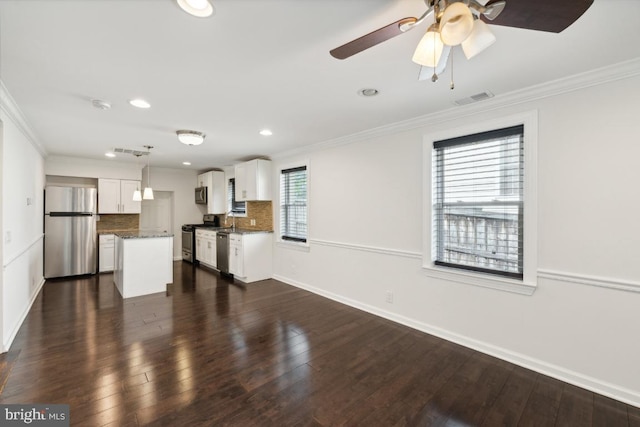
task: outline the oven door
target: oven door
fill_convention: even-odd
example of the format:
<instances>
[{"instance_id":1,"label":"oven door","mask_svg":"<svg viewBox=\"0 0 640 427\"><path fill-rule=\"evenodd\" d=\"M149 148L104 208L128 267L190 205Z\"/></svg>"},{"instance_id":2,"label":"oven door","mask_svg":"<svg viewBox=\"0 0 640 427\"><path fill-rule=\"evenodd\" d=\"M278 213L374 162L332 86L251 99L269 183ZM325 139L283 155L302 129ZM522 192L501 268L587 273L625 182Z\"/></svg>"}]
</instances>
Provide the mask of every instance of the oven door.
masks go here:
<instances>
[{"instance_id":1,"label":"oven door","mask_svg":"<svg viewBox=\"0 0 640 427\"><path fill-rule=\"evenodd\" d=\"M188 231L182 230L182 256L183 260L193 263L194 259L193 246L194 246L193 241L194 231Z\"/></svg>"}]
</instances>

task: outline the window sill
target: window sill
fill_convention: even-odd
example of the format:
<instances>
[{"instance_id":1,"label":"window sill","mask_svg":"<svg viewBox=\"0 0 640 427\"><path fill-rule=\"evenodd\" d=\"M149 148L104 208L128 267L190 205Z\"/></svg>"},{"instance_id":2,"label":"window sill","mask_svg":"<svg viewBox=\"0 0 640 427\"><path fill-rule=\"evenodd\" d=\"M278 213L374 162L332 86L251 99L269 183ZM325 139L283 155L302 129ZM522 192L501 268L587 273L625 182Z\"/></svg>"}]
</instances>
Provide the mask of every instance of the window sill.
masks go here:
<instances>
[{"instance_id":1,"label":"window sill","mask_svg":"<svg viewBox=\"0 0 640 427\"><path fill-rule=\"evenodd\" d=\"M537 287L535 284L523 282L486 274L478 273L473 273L435 266L435 265L423 266L423 273L430 277L462 284L476 286L513 293L530 296L534 293Z\"/></svg>"},{"instance_id":2,"label":"window sill","mask_svg":"<svg viewBox=\"0 0 640 427\"><path fill-rule=\"evenodd\" d=\"M310 252L310 247L309 242L301 242L291 241L279 239L276 243L278 247L305 252Z\"/></svg>"},{"instance_id":3,"label":"window sill","mask_svg":"<svg viewBox=\"0 0 640 427\"><path fill-rule=\"evenodd\" d=\"M247 213L228 213L228 217L245 218L248 216Z\"/></svg>"}]
</instances>

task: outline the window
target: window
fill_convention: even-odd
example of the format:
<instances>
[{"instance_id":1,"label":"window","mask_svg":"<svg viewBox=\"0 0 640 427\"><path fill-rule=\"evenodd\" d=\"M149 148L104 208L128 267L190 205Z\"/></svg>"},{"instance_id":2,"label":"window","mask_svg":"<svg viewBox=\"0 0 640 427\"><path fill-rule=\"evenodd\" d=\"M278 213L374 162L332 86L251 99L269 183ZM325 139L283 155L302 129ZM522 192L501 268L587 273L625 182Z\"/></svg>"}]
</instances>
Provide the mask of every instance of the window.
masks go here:
<instances>
[{"instance_id":1,"label":"window","mask_svg":"<svg viewBox=\"0 0 640 427\"><path fill-rule=\"evenodd\" d=\"M235 178L230 178L228 181L228 189L227 193L228 197L228 210L235 216L242 216L246 215L246 202L242 201L236 201L235 194Z\"/></svg>"},{"instance_id":2,"label":"window","mask_svg":"<svg viewBox=\"0 0 640 427\"><path fill-rule=\"evenodd\" d=\"M280 181L280 235L282 240L301 242L307 242L307 166L301 166L293 168L281 170Z\"/></svg>"},{"instance_id":3,"label":"window","mask_svg":"<svg viewBox=\"0 0 640 427\"><path fill-rule=\"evenodd\" d=\"M433 234L433 256L435 265L458 268L499 275L523 280L524 243L524 125L499 129L433 142Z\"/></svg>"}]
</instances>

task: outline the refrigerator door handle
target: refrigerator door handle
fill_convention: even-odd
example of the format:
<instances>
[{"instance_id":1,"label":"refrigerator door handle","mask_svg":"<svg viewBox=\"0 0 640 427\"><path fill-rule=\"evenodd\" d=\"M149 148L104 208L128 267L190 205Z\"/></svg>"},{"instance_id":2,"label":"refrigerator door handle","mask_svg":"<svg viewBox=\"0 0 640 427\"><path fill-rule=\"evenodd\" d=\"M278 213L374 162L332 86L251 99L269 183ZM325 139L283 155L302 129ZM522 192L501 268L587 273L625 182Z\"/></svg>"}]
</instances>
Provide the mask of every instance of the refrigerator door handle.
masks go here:
<instances>
[{"instance_id":1,"label":"refrigerator door handle","mask_svg":"<svg viewBox=\"0 0 640 427\"><path fill-rule=\"evenodd\" d=\"M63 217L82 216L93 216L93 213L89 212L52 212L48 214L51 217Z\"/></svg>"}]
</instances>

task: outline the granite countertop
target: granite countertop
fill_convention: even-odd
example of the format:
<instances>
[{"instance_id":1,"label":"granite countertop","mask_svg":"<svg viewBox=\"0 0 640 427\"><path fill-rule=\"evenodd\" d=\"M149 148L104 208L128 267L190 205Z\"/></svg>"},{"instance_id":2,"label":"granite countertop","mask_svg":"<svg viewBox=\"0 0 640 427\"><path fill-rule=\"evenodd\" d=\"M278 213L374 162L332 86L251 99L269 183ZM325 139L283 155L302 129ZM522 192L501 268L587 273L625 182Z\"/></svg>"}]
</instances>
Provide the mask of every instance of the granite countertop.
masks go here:
<instances>
[{"instance_id":1,"label":"granite countertop","mask_svg":"<svg viewBox=\"0 0 640 427\"><path fill-rule=\"evenodd\" d=\"M116 230L102 230L97 232L98 235L102 235L113 234L123 233L138 232L138 230L134 229L120 229Z\"/></svg>"},{"instance_id":2,"label":"granite countertop","mask_svg":"<svg viewBox=\"0 0 640 427\"><path fill-rule=\"evenodd\" d=\"M171 237L175 236L171 233L157 232L134 230L127 231L117 231L112 233L121 238L126 239L153 238Z\"/></svg>"},{"instance_id":3,"label":"granite countertop","mask_svg":"<svg viewBox=\"0 0 640 427\"><path fill-rule=\"evenodd\" d=\"M273 233L273 231L271 230L259 230L249 229L237 228L233 230L230 228L223 228L216 230L219 232L228 234L232 233L239 234L250 234L269 233Z\"/></svg>"}]
</instances>

